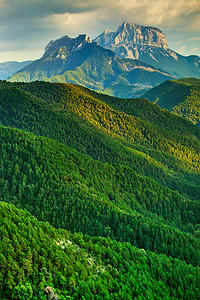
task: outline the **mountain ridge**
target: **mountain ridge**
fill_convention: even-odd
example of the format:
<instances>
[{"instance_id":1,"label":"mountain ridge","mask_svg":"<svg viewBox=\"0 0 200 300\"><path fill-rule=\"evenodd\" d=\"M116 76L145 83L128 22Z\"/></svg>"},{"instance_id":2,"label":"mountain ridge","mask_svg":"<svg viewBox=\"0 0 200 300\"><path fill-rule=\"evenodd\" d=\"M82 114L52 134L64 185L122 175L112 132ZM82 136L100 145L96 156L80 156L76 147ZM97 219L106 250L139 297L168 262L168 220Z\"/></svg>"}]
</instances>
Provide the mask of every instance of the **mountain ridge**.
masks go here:
<instances>
[{"instance_id":1,"label":"mountain ridge","mask_svg":"<svg viewBox=\"0 0 200 300\"><path fill-rule=\"evenodd\" d=\"M28 60L26 61L21 62L15 61L9 61L1 63L0 64L0 80L4 80L15 73L19 70L31 63L34 61L32 60Z\"/></svg>"},{"instance_id":2,"label":"mountain ridge","mask_svg":"<svg viewBox=\"0 0 200 300\"><path fill-rule=\"evenodd\" d=\"M90 39L85 34L74 39L66 36L51 43L48 47L42 58L34 62L29 66L22 69L8 79L11 81L18 81L27 82L37 80L43 80L55 82L64 82L73 83L86 86L95 90L122 97L133 96L139 96L152 87L168 79L174 78L175 77L161 70L140 61L127 59L118 58L114 52L108 49L105 49L95 43L91 43Z\"/></svg>"},{"instance_id":3,"label":"mountain ridge","mask_svg":"<svg viewBox=\"0 0 200 300\"><path fill-rule=\"evenodd\" d=\"M187 193L193 198L198 197L199 189L198 168L198 146L200 135L200 131L198 127L183 119L162 110L156 105L144 100L136 99L131 102L127 108L126 104L128 100L118 99L94 92L88 89L70 84L36 82L29 84L0 82L1 91L0 100L1 105L2 125L14 127L52 138L72 147L81 152L104 162L119 162L124 165L129 166L144 176L152 176L162 184L183 193ZM188 158L187 149L191 153ZM144 113L147 109L148 114ZM185 147L181 148L182 143Z\"/></svg>"},{"instance_id":4,"label":"mountain ridge","mask_svg":"<svg viewBox=\"0 0 200 300\"><path fill-rule=\"evenodd\" d=\"M155 27L137 25L133 23L129 22L124 22L118 29L116 32L105 31L96 38L95 37L94 41L99 43L103 47L110 49L116 53L119 57L126 58L132 58L139 59L149 64L166 71L169 73L178 77L195 77L200 78L200 56L191 56L185 57L177 53L169 48L167 41L165 36L161 30Z\"/></svg>"}]
</instances>

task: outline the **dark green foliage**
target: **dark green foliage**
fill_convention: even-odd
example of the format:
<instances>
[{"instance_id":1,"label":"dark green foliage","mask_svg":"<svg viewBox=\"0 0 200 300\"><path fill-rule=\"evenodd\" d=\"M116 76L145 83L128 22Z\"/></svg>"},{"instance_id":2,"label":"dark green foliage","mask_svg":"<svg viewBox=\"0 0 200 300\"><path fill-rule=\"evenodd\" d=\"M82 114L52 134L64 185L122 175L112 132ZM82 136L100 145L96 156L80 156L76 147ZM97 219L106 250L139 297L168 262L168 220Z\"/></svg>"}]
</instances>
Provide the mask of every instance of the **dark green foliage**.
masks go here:
<instances>
[{"instance_id":1,"label":"dark green foliage","mask_svg":"<svg viewBox=\"0 0 200 300\"><path fill-rule=\"evenodd\" d=\"M37 300L48 299L44 289L48 287L61 299L104 300L117 299L200 299L199 282L200 247L199 156L199 128L169 113L143 99L129 100L118 99L95 93L87 89L73 85L38 82L29 84L0 82L0 100L1 124L22 129L22 130L0 126L0 197L4 202L0 202L0 298L4 300L24 299ZM28 213L33 215L45 223L39 222ZM18 209L26 209L29 213Z\"/></svg>"},{"instance_id":2,"label":"dark green foliage","mask_svg":"<svg viewBox=\"0 0 200 300\"><path fill-rule=\"evenodd\" d=\"M44 290L47 286L52 287L55 293L62 299L89 299L93 300L132 299L200 299L200 270L177 259L168 258L163 255L157 255L149 251L140 250L128 243L122 243L99 237L93 238L80 234L75 234L62 230L56 230L47 223L39 222L26 211L18 210L12 205L0 201L0 229L1 233L0 254L1 267L0 272L0 299L38 300L47 299Z\"/></svg>"},{"instance_id":3,"label":"dark green foliage","mask_svg":"<svg viewBox=\"0 0 200 300\"><path fill-rule=\"evenodd\" d=\"M2 127L0 132L1 149L0 156L1 162L0 179L1 189L0 196L6 202L11 202L18 207L26 209L41 220L48 221L57 228L66 228L74 232L78 231L92 235L109 236L120 241L128 241L136 246L183 259L198 266L200 260L199 241L193 236L198 228L200 216L200 202L192 201L160 185L151 179L139 176L130 168L124 166L100 163L67 147L52 140L37 137L20 131Z\"/></svg>"},{"instance_id":4,"label":"dark green foliage","mask_svg":"<svg viewBox=\"0 0 200 300\"><path fill-rule=\"evenodd\" d=\"M184 118L199 126L200 124L200 79L188 78L189 79L171 80L167 81L160 85L154 88L145 94L144 93L144 97L156 103L160 106L165 108L169 110L175 114Z\"/></svg>"},{"instance_id":5,"label":"dark green foliage","mask_svg":"<svg viewBox=\"0 0 200 300\"><path fill-rule=\"evenodd\" d=\"M124 108L127 101L100 95L80 87L72 85L37 82L29 84L14 84L1 82L0 98L1 108L1 121L3 125L15 127L53 138L97 159L103 161L120 163L129 166L142 175L153 177L162 184L196 199L199 198L199 129L185 121L161 110L156 106L142 100L131 100L130 105ZM103 102L106 102L116 108L129 113L129 115L113 109ZM158 115L153 122L154 115ZM175 130L171 131L174 125Z\"/></svg>"}]
</instances>

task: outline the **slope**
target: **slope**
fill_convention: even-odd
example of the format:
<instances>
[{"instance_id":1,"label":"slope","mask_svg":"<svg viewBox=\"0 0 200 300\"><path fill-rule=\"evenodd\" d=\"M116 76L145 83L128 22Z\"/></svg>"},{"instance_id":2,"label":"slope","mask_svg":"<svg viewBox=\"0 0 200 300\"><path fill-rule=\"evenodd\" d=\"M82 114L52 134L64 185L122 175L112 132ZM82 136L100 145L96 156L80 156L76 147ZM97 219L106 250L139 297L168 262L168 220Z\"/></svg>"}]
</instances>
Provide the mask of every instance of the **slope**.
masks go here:
<instances>
[{"instance_id":1,"label":"slope","mask_svg":"<svg viewBox=\"0 0 200 300\"><path fill-rule=\"evenodd\" d=\"M16 127L25 130L31 131L39 135L47 136L62 142L96 159L103 161L120 163L129 166L139 174L151 177L155 179L162 184L189 196L196 199L200 198L199 197L199 129L187 122L170 114L165 114L160 110L161 117L167 125L165 130L163 123L159 125L145 121L133 116L116 111L97 98L103 96L80 87L72 85L37 82L29 84L14 84L1 82L1 123L7 126ZM172 124L171 120L175 120L174 124L180 123L176 130L171 131ZM151 111L156 106L147 102L146 110ZM142 107L137 109L140 115L142 114Z\"/></svg>"},{"instance_id":2,"label":"slope","mask_svg":"<svg viewBox=\"0 0 200 300\"><path fill-rule=\"evenodd\" d=\"M194 78L190 78L186 79L167 81L164 83L144 94L144 97L153 102L156 102L160 106L165 108L169 110L175 114L184 118L199 126L200 124L200 80Z\"/></svg>"},{"instance_id":3,"label":"slope","mask_svg":"<svg viewBox=\"0 0 200 300\"><path fill-rule=\"evenodd\" d=\"M0 256L1 268L0 295L1 299L40 300L48 298L45 290L50 292L49 298L55 295L61 299L92 299L106 300L117 299L148 299L183 299L183 295L187 299L198 299L200 294L199 288L200 284L199 269L180 261L161 255L157 255L151 252L137 249L128 243L115 242L108 238L92 238L79 234L72 234L66 231L56 230L47 223L39 222L27 212L17 209L12 205L0 201Z\"/></svg>"},{"instance_id":4,"label":"slope","mask_svg":"<svg viewBox=\"0 0 200 300\"><path fill-rule=\"evenodd\" d=\"M40 220L47 221L56 227L68 229L74 232L78 231L93 236L99 236L110 237L115 240L128 242L138 247L175 257L195 265L199 265L200 255L200 243L197 238L199 233L199 223L200 203L189 199L160 185L150 178L139 176L130 168L116 164L101 163L70 148L47 138L39 137L12 128L0 127L1 149L0 153L1 167L0 171L1 177L1 189L0 196L3 201L10 202L21 208L26 209Z\"/></svg>"}]
</instances>

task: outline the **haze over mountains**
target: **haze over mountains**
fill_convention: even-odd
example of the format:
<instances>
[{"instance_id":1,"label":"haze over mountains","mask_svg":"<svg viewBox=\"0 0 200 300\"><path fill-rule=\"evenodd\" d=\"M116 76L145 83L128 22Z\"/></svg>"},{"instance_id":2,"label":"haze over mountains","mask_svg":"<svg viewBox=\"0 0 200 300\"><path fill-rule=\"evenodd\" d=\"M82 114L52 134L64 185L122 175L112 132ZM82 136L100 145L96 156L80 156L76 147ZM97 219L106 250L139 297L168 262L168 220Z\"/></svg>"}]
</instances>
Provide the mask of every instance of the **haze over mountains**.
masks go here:
<instances>
[{"instance_id":1,"label":"haze over mountains","mask_svg":"<svg viewBox=\"0 0 200 300\"><path fill-rule=\"evenodd\" d=\"M18 61L12 61L1 63L0 64L0 80L3 80L7 78L22 68L26 66L32 62L32 60L28 60L30 61L16 62Z\"/></svg>"}]
</instances>

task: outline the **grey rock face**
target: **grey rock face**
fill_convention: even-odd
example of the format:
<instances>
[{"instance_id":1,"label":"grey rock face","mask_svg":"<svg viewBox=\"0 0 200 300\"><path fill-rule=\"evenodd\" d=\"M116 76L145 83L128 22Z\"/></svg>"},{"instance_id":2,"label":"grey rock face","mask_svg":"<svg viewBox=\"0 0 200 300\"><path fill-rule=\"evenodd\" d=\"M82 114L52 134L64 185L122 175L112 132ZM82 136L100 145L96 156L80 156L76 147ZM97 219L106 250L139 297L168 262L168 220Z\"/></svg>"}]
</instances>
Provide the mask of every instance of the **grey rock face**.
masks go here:
<instances>
[{"instance_id":1,"label":"grey rock face","mask_svg":"<svg viewBox=\"0 0 200 300\"><path fill-rule=\"evenodd\" d=\"M45 48L44 54L43 57L46 57L49 53L62 47L66 47L70 53L78 49L80 49L80 47L88 43L90 43L92 42L90 38L85 34L81 35L77 36L79 37L73 38L69 37L68 35L64 36L59 39L50 41Z\"/></svg>"},{"instance_id":2,"label":"grey rock face","mask_svg":"<svg viewBox=\"0 0 200 300\"><path fill-rule=\"evenodd\" d=\"M185 57L177 53L169 48L166 38L163 32L159 29L155 27L144 26L138 25L128 22L124 22L118 29L116 32L106 30L94 40L96 42L103 47L110 49L115 52L118 57L125 58L138 59L147 63L155 67L163 70L175 76L180 77L195 77L200 78L200 57L196 56Z\"/></svg>"},{"instance_id":3,"label":"grey rock face","mask_svg":"<svg viewBox=\"0 0 200 300\"><path fill-rule=\"evenodd\" d=\"M97 37L94 41L98 43L103 47L108 48L114 51L118 55L125 58L129 58L138 59L140 55L139 51L143 51L150 47L158 47L165 50L169 50L169 46L168 46L166 38L162 31L157 28L138 25L128 22L124 22L118 29L116 32L108 31L110 30L105 30L101 35Z\"/></svg>"},{"instance_id":4,"label":"grey rock face","mask_svg":"<svg viewBox=\"0 0 200 300\"><path fill-rule=\"evenodd\" d=\"M53 287L48 286L43 290L47 293L48 299L49 300L60 300L60 299L55 293L52 288Z\"/></svg>"}]
</instances>

